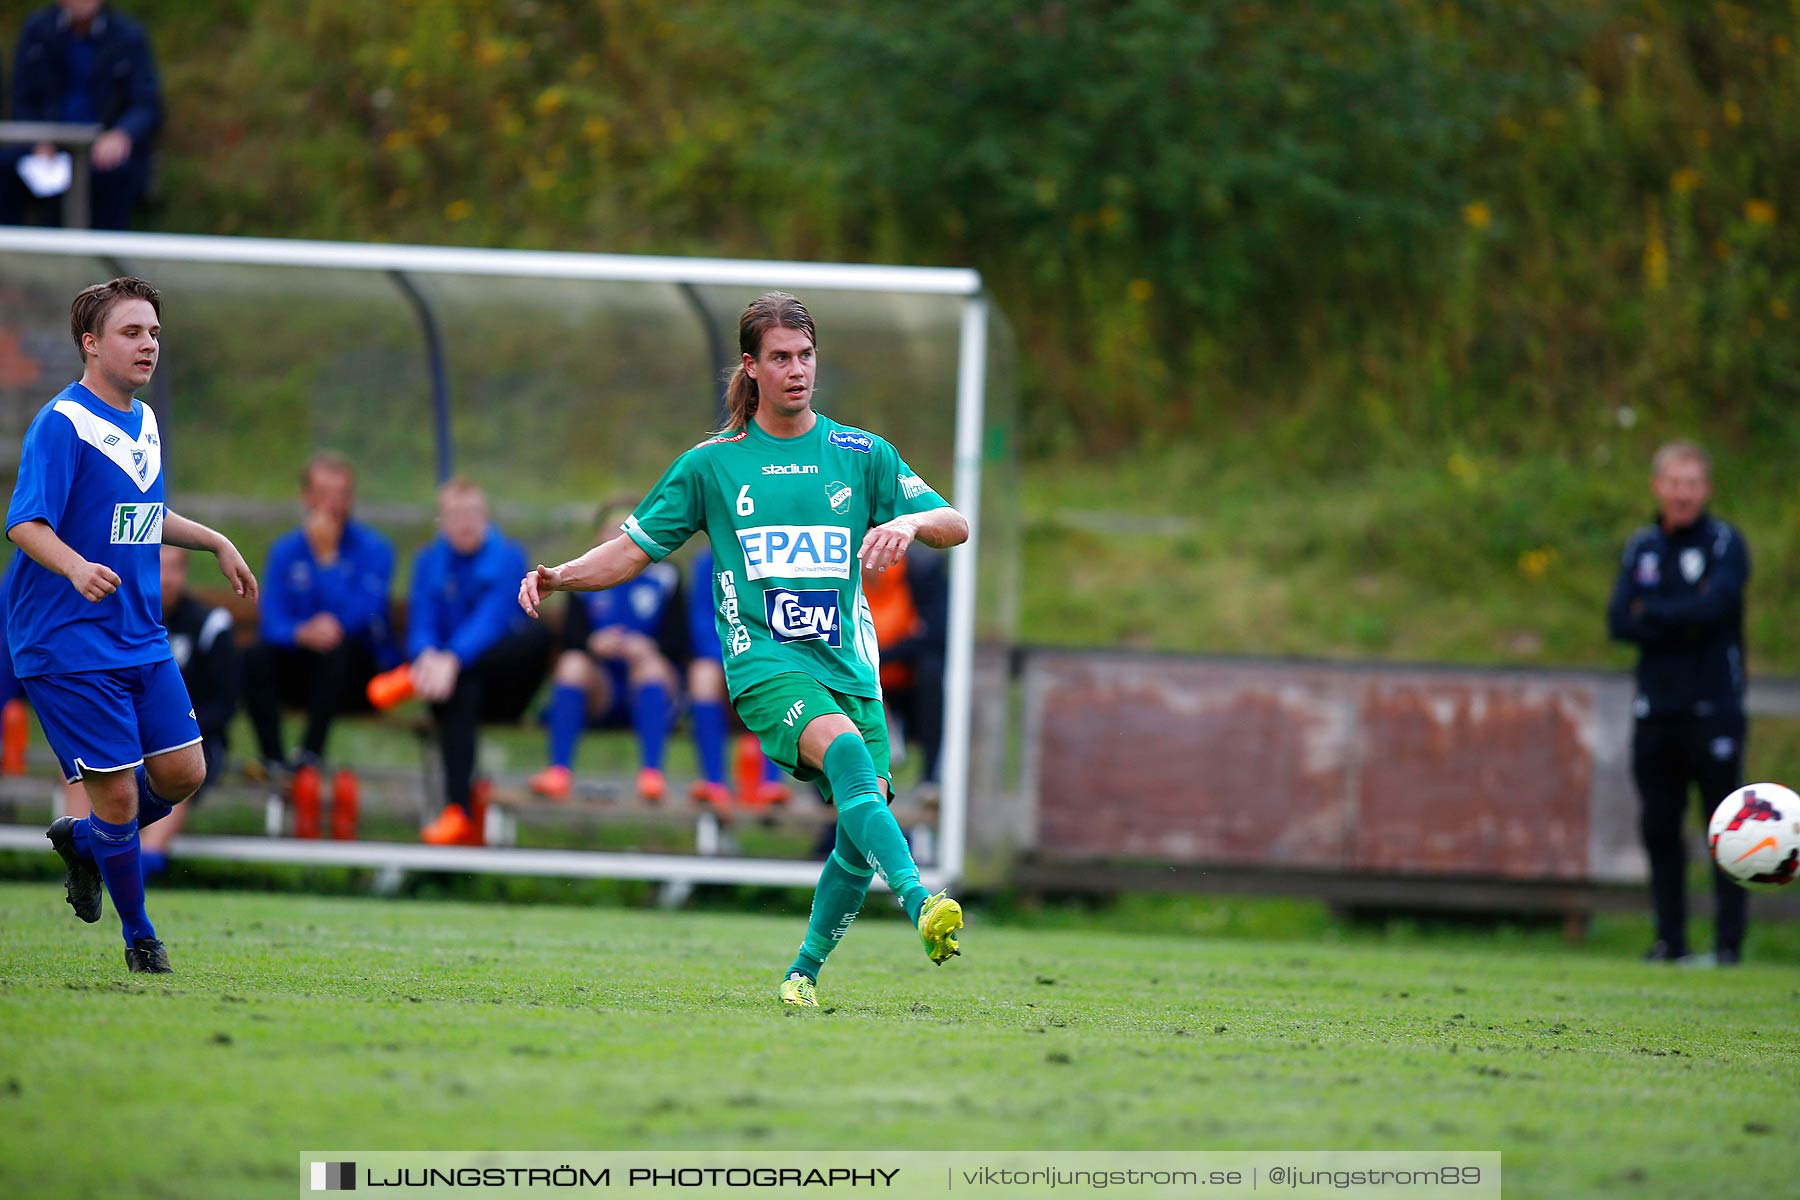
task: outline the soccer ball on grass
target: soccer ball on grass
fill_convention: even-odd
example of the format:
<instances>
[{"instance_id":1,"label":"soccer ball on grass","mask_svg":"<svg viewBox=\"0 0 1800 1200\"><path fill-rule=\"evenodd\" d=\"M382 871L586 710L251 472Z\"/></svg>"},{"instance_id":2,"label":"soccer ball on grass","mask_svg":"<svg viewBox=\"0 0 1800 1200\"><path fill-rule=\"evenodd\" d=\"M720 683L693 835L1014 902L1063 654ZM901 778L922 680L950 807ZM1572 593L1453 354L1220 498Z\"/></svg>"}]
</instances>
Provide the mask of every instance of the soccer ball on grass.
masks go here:
<instances>
[{"instance_id":1,"label":"soccer ball on grass","mask_svg":"<svg viewBox=\"0 0 1800 1200\"><path fill-rule=\"evenodd\" d=\"M1717 866L1742 887L1765 891L1792 883L1800 872L1800 795L1782 785L1758 782L1735 790L1718 805L1708 825L1708 845Z\"/></svg>"}]
</instances>

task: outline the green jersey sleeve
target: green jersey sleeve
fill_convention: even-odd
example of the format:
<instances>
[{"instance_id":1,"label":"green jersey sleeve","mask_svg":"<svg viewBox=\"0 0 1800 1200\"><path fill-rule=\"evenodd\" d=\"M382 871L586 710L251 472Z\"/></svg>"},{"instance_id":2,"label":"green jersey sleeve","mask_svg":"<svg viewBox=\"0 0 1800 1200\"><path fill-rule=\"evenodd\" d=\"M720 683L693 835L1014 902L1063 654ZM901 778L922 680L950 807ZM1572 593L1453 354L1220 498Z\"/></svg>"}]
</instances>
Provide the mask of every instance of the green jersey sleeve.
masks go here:
<instances>
[{"instance_id":1,"label":"green jersey sleeve","mask_svg":"<svg viewBox=\"0 0 1800 1200\"><path fill-rule=\"evenodd\" d=\"M895 448L883 439L877 439L875 452L871 455L874 477L871 482L871 525L879 525L898 516L918 513L948 506L948 502L916 473L900 456Z\"/></svg>"},{"instance_id":2,"label":"green jersey sleeve","mask_svg":"<svg viewBox=\"0 0 1800 1200\"><path fill-rule=\"evenodd\" d=\"M653 561L660 561L677 550L704 525L705 512L701 471L694 451L690 450L676 459L638 505L624 524L624 530Z\"/></svg>"}]
</instances>

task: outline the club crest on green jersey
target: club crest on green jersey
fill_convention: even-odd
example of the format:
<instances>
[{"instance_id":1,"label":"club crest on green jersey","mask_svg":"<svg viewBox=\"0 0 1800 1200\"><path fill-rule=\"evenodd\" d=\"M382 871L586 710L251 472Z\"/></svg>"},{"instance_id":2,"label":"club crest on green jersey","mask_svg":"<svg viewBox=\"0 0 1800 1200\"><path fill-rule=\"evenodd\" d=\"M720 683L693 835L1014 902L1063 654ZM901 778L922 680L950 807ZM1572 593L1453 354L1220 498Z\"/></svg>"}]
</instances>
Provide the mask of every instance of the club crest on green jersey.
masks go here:
<instances>
[{"instance_id":1,"label":"club crest on green jersey","mask_svg":"<svg viewBox=\"0 0 1800 1200\"><path fill-rule=\"evenodd\" d=\"M825 486L825 490L832 510L839 515L845 515L849 513L853 493L851 488L841 481L835 480Z\"/></svg>"}]
</instances>

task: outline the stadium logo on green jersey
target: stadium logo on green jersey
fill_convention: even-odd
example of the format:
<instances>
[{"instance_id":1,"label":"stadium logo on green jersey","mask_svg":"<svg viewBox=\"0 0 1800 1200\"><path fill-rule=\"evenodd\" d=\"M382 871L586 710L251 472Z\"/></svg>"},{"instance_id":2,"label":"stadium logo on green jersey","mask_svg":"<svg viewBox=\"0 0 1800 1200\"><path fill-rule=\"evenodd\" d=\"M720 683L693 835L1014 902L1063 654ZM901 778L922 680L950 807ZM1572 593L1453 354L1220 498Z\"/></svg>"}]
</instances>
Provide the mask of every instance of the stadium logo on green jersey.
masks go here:
<instances>
[{"instance_id":1,"label":"stadium logo on green jersey","mask_svg":"<svg viewBox=\"0 0 1800 1200\"><path fill-rule=\"evenodd\" d=\"M852 489L840 481L835 480L826 485L825 489L831 507L834 512L841 516L849 513L852 496Z\"/></svg>"}]
</instances>

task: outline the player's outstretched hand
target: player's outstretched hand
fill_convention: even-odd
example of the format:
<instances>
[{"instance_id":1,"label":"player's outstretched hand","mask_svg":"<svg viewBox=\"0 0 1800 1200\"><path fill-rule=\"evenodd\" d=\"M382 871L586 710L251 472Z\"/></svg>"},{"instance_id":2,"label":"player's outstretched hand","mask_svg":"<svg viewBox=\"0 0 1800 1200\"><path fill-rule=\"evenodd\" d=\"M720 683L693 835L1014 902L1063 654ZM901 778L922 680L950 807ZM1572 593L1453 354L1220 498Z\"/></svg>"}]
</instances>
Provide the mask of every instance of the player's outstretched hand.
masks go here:
<instances>
[{"instance_id":1,"label":"player's outstretched hand","mask_svg":"<svg viewBox=\"0 0 1800 1200\"><path fill-rule=\"evenodd\" d=\"M227 541L218 551L216 556L221 573L232 585L235 594L246 599L255 599L258 594L258 584L253 572L235 545Z\"/></svg>"},{"instance_id":2,"label":"player's outstretched hand","mask_svg":"<svg viewBox=\"0 0 1800 1200\"><path fill-rule=\"evenodd\" d=\"M84 560L68 574L69 581L84 598L91 602L97 602L114 593L120 585L120 577L112 570L104 565Z\"/></svg>"},{"instance_id":3,"label":"player's outstretched hand","mask_svg":"<svg viewBox=\"0 0 1800 1200\"><path fill-rule=\"evenodd\" d=\"M542 598L558 590L558 574L555 569L539 564L534 570L523 577L518 594L518 601L522 609L534 619L538 618Z\"/></svg>"},{"instance_id":4,"label":"player's outstretched hand","mask_svg":"<svg viewBox=\"0 0 1800 1200\"><path fill-rule=\"evenodd\" d=\"M903 517L871 528L865 536L857 555L864 570L882 571L900 562L916 536L913 524Z\"/></svg>"}]
</instances>

